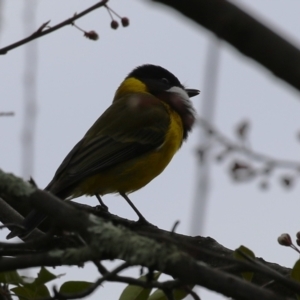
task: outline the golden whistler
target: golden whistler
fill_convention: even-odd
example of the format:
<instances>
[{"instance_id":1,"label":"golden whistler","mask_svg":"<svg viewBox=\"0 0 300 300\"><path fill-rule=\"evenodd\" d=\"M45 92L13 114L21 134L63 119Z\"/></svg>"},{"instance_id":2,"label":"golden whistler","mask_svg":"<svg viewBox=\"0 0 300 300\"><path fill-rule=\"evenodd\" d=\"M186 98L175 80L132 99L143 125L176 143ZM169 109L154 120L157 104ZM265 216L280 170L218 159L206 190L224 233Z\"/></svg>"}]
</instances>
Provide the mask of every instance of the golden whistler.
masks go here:
<instances>
[{"instance_id":1,"label":"golden whistler","mask_svg":"<svg viewBox=\"0 0 300 300\"><path fill-rule=\"evenodd\" d=\"M103 207L107 208L100 197L109 193L118 193L125 199L138 215L140 222L146 222L146 220L129 199L127 195L143 187L162 172L186 139L195 122L195 112L189 98L199 94L198 90L185 88L174 75L162 67L148 64L137 67L126 77L117 90L112 103L68 154L57 170L52 180L45 189L62 199L72 199L83 195L96 196ZM25 230L15 229L6 238L11 238L15 236L23 237L27 235L46 218L46 215L34 210L25 219L23 223Z\"/></svg>"}]
</instances>

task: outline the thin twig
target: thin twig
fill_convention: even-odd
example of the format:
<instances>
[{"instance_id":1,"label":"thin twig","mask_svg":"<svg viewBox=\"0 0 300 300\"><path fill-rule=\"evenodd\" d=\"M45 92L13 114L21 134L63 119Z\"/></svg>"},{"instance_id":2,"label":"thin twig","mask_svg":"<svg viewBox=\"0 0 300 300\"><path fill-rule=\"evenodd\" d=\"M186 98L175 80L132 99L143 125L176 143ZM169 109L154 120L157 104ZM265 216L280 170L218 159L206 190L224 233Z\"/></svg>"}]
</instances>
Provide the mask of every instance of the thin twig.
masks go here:
<instances>
[{"instance_id":1,"label":"thin twig","mask_svg":"<svg viewBox=\"0 0 300 300\"><path fill-rule=\"evenodd\" d=\"M176 232L176 230L178 226L180 223L180 221L179 220L175 221L175 222L171 230L171 234L172 233Z\"/></svg>"},{"instance_id":2,"label":"thin twig","mask_svg":"<svg viewBox=\"0 0 300 300\"><path fill-rule=\"evenodd\" d=\"M64 294L59 292L55 289L53 289L54 295L53 297L47 298L43 300L62 299L79 299L87 296L94 292L103 282L107 280L111 277L115 276L115 275L129 266L129 264L125 262L126 263L123 263L112 271L107 273L107 274L97 280L95 283L85 290L81 292L72 294Z\"/></svg>"},{"instance_id":3,"label":"thin twig","mask_svg":"<svg viewBox=\"0 0 300 300\"><path fill-rule=\"evenodd\" d=\"M299 172L300 170L300 162L296 161L282 159L271 157L265 154L260 153L252 150L244 145L240 145L230 139L210 124L205 120L199 117L198 122L202 128L208 132L214 139L231 151L239 152L252 159L258 162L264 163L274 168L280 168L291 169L295 170Z\"/></svg>"},{"instance_id":4,"label":"thin twig","mask_svg":"<svg viewBox=\"0 0 300 300\"><path fill-rule=\"evenodd\" d=\"M201 299L197 294L197 293L192 290L193 289L185 288L185 291L186 289L194 300L201 300Z\"/></svg>"},{"instance_id":5,"label":"thin twig","mask_svg":"<svg viewBox=\"0 0 300 300\"><path fill-rule=\"evenodd\" d=\"M50 27L45 30L42 30L48 25L49 21L42 24L38 30L29 36L19 41L12 44L1 49L0 50L0 55L6 54L9 51L27 43L31 41L41 37L59 29L67 25L70 25L76 20L91 12L92 11L105 5L109 0L102 0L94 5L78 14L76 14L72 17L52 27Z\"/></svg>"},{"instance_id":6,"label":"thin twig","mask_svg":"<svg viewBox=\"0 0 300 300\"><path fill-rule=\"evenodd\" d=\"M291 285L293 282L294 280L294 282L299 284L299 282L298 282L293 279L282 275L278 272L266 265L260 262L259 260L255 259L254 259L238 249L235 251L245 259L264 270L264 273L269 275L270 277L284 285L296 291Z\"/></svg>"},{"instance_id":7,"label":"thin twig","mask_svg":"<svg viewBox=\"0 0 300 300\"><path fill-rule=\"evenodd\" d=\"M0 112L0 117L5 116L13 116L16 114L13 112Z\"/></svg>"},{"instance_id":8,"label":"thin twig","mask_svg":"<svg viewBox=\"0 0 300 300\"><path fill-rule=\"evenodd\" d=\"M126 283L131 285L135 285L140 286L146 288L157 288L162 290L169 289L169 290L177 288L181 286L183 284L178 280L169 280L164 282L152 281L145 281L125 276L119 276L117 275L113 277L108 279L107 281L119 282Z\"/></svg>"},{"instance_id":9,"label":"thin twig","mask_svg":"<svg viewBox=\"0 0 300 300\"><path fill-rule=\"evenodd\" d=\"M93 262L95 266L96 266L98 270L101 275L104 275L108 273L108 270L99 262L101 261L98 261L94 260Z\"/></svg>"}]
</instances>

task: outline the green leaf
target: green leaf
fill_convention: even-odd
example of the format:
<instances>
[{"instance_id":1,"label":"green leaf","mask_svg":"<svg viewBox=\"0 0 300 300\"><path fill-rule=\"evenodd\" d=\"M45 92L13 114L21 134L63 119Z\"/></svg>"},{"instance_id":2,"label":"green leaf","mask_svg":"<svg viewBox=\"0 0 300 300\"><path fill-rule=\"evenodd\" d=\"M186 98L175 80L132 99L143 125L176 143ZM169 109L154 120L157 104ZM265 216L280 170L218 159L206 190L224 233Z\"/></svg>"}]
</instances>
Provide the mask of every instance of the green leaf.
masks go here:
<instances>
[{"instance_id":1,"label":"green leaf","mask_svg":"<svg viewBox=\"0 0 300 300\"><path fill-rule=\"evenodd\" d=\"M148 299L149 300L168 300L166 296L162 290L158 289L154 291Z\"/></svg>"},{"instance_id":2,"label":"green leaf","mask_svg":"<svg viewBox=\"0 0 300 300\"><path fill-rule=\"evenodd\" d=\"M36 279L32 284L38 285L47 283L59 277L55 275L48 271L46 268L42 267L40 270Z\"/></svg>"},{"instance_id":3,"label":"green leaf","mask_svg":"<svg viewBox=\"0 0 300 300\"><path fill-rule=\"evenodd\" d=\"M23 285L25 286L21 286L10 289L20 298L25 298L31 300L31 299L34 300L39 299L50 296L50 294L48 288L44 285L39 285L37 288L36 286L33 290L32 286L28 285Z\"/></svg>"},{"instance_id":4,"label":"green leaf","mask_svg":"<svg viewBox=\"0 0 300 300\"><path fill-rule=\"evenodd\" d=\"M252 251L246 247L242 245L240 247L236 249L233 253L233 255L236 259L244 261L248 261L244 256L239 253L241 252L247 256L251 258L255 259L255 255L253 251ZM253 272L242 272L241 274L243 278L247 281L251 282L254 274Z\"/></svg>"},{"instance_id":5,"label":"green leaf","mask_svg":"<svg viewBox=\"0 0 300 300\"><path fill-rule=\"evenodd\" d=\"M291 274L291 278L299 282L300 282L300 260L297 260L293 268L292 269Z\"/></svg>"},{"instance_id":6,"label":"green leaf","mask_svg":"<svg viewBox=\"0 0 300 300\"><path fill-rule=\"evenodd\" d=\"M81 292L87 289L93 284L92 282L82 281L70 281L63 283L63 284L60 288L59 292L65 294L72 294L76 293Z\"/></svg>"},{"instance_id":7,"label":"green leaf","mask_svg":"<svg viewBox=\"0 0 300 300\"><path fill-rule=\"evenodd\" d=\"M26 277L20 278L23 280L17 284L20 286L10 289L19 297L24 297L28 299L38 299L50 296L50 293L48 289L45 284L59 277L53 274L46 269L47 268L42 267L39 272L37 276L38 277L34 279Z\"/></svg>"},{"instance_id":8,"label":"green leaf","mask_svg":"<svg viewBox=\"0 0 300 300\"><path fill-rule=\"evenodd\" d=\"M23 283L23 279L22 278L18 273L17 271L11 271L9 272L0 272L0 282L3 283L15 285L21 284Z\"/></svg>"},{"instance_id":9,"label":"green leaf","mask_svg":"<svg viewBox=\"0 0 300 300\"><path fill-rule=\"evenodd\" d=\"M162 290L158 289L147 299L150 300L168 300L168 299ZM186 290L182 289L175 289L173 292L173 294L174 300L181 300L185 298L189 293ZM192 286L191 288L193 288Z\"/></svg>"},{"instance_id":10,"label":"green leaf","mask_svg":"<svg viewBox=\"0 0 300 300\"><path fill-rule=\"evenodd\" d=\"M128 285L123 291L119 299L120 300L147 300L152 290L152 288L144 288L139 286L133 285ZM161 274L160 272L157 272L153 274L153 280L156 281L158 281L157 280ZM147 275L144 275L140 277L139 280L146 281L147 279Z\"/></svg>"},{"instance_id":11,"label":"green leaf","mask_svg":"<svg viewBox=\"0 0 300 300\"><path fill-rule=\"evenodd\" d=\"M291 275L290 275L292 279L296 280L296 281L300 282L300 260L297 260L293 268L292 267ZM300 300L300 294L296 294L297 299Z\"/></svg>"}]
</instances>

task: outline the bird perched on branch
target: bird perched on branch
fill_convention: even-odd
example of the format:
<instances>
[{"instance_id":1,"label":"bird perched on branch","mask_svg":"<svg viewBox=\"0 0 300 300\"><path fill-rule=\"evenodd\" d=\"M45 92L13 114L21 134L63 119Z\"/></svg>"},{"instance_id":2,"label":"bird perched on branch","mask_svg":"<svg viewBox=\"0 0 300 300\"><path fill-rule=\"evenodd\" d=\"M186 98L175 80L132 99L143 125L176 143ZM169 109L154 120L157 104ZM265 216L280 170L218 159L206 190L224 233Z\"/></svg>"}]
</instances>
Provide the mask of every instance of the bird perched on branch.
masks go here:
<instances>
[{"instance_id":1,"label":"bird perched on branch","mask_svg":"<svg viewBox=\"0 0 300 300\"><path fill-rule=\"evenodd\" d=\"M189 98L199 94L198 90L185 88L175 76L167 70L159 66L147 64L135 68L125 79L116 91L112 104L97 120L66 157L57 170L52 180L45 189L62 199L72 199L83 195L96 196L102 206L106 207L100 196L110 193L118 193L125 199L138 215L140 222L146 222L146 220L129 199L127 195L145 186L163 171L182 144L187 138L195 122L195 111ZM16 236L25 237L47 217L34 209L23 221L24 230L18 229L13 230L7 237L8 239Z\"/></svg>"}]
</instances>

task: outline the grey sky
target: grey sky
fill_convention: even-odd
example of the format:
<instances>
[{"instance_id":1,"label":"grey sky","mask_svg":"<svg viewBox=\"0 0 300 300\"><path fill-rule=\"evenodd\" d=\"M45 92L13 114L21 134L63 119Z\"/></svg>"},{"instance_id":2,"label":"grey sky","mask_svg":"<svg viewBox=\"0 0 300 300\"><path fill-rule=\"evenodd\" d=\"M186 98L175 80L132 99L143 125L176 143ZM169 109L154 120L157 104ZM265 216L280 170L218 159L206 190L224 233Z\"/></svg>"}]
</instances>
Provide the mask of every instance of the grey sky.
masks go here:
<instances>
[{"instance_id":1,"label":"grey sky","mask_svg":"<svg viewBox=\"0 0 300 300\"><path fill-rule=\"evenodd\" d=\"M210 33L170 10L158 5L151 5L146 1L110 1L110 5L120 14L130 19L130 27L111 30L109 16L103 8L79 20L76 24L86 30L96 30L101 38L96 42L85 39L81 32L69 26L38 40L38 116L36 132L35 163L34 179L40 187L46 186L64 157L104 110L110 105L115 90L127 74L136 66L146 63L158 64L170 70L188 87L197 88L205 93L203 73ZM221 52L216 111L216 126L229 136L233 136L234 125L246 118L251 122L251 148L280 158L299 159L299 145L295 135L300 125L299 117L300 111L299 93L294 90L253 61L243 56L226 43L221 43ZM205 235L210 236L228 248L234 249L242 244L252 249L256 255L289 267L297 260L297 254L277 245L277 236L284 232L295 234L299 229L299 183L290 191L283 190L276 179L271 179L271 190L262 192L258 187L258 182L237 185L233 184L224 167L213 164L211 190L205 226ZM162 175L157 178L143 189L131 195L132 200L150 222L164 229L170 229L176 220L181 220L178 232L188 234L192 202L195 190L196 161L195 154L199 132L195 130ZM5 171L21 175L21 145L20 140L23 112L22 85L24 48L20 47L0 57L0 75L1 111L15 111L15 117L0 118L0 167ZM299 45L299 20L300 2L292 0L244 0L235 2L295 44ZM45 0L38 3L36 28L49 19L53 25L92 5L95 1L67 0L63 1ZM22 9L25 2L4 0L3 21L0 40L2 47L23 38ZM57 268L54 273L69 273L61 279L95 280L97 273L93 265L87 265L84 269L74 268L70 270ZM118 196L105 196L104 200L112 212L124 217L136 218L126 202ZM125 285L105 284L91 298L117 299ZM201 95L192 99L199 115ZM82 203L97 204L95 198L81 198ZM205 299L218 299L210 295ZM3 240L6 233L1 233ZM133 275L138 276L136 270Z\"/></svg>"}]
</instances>

